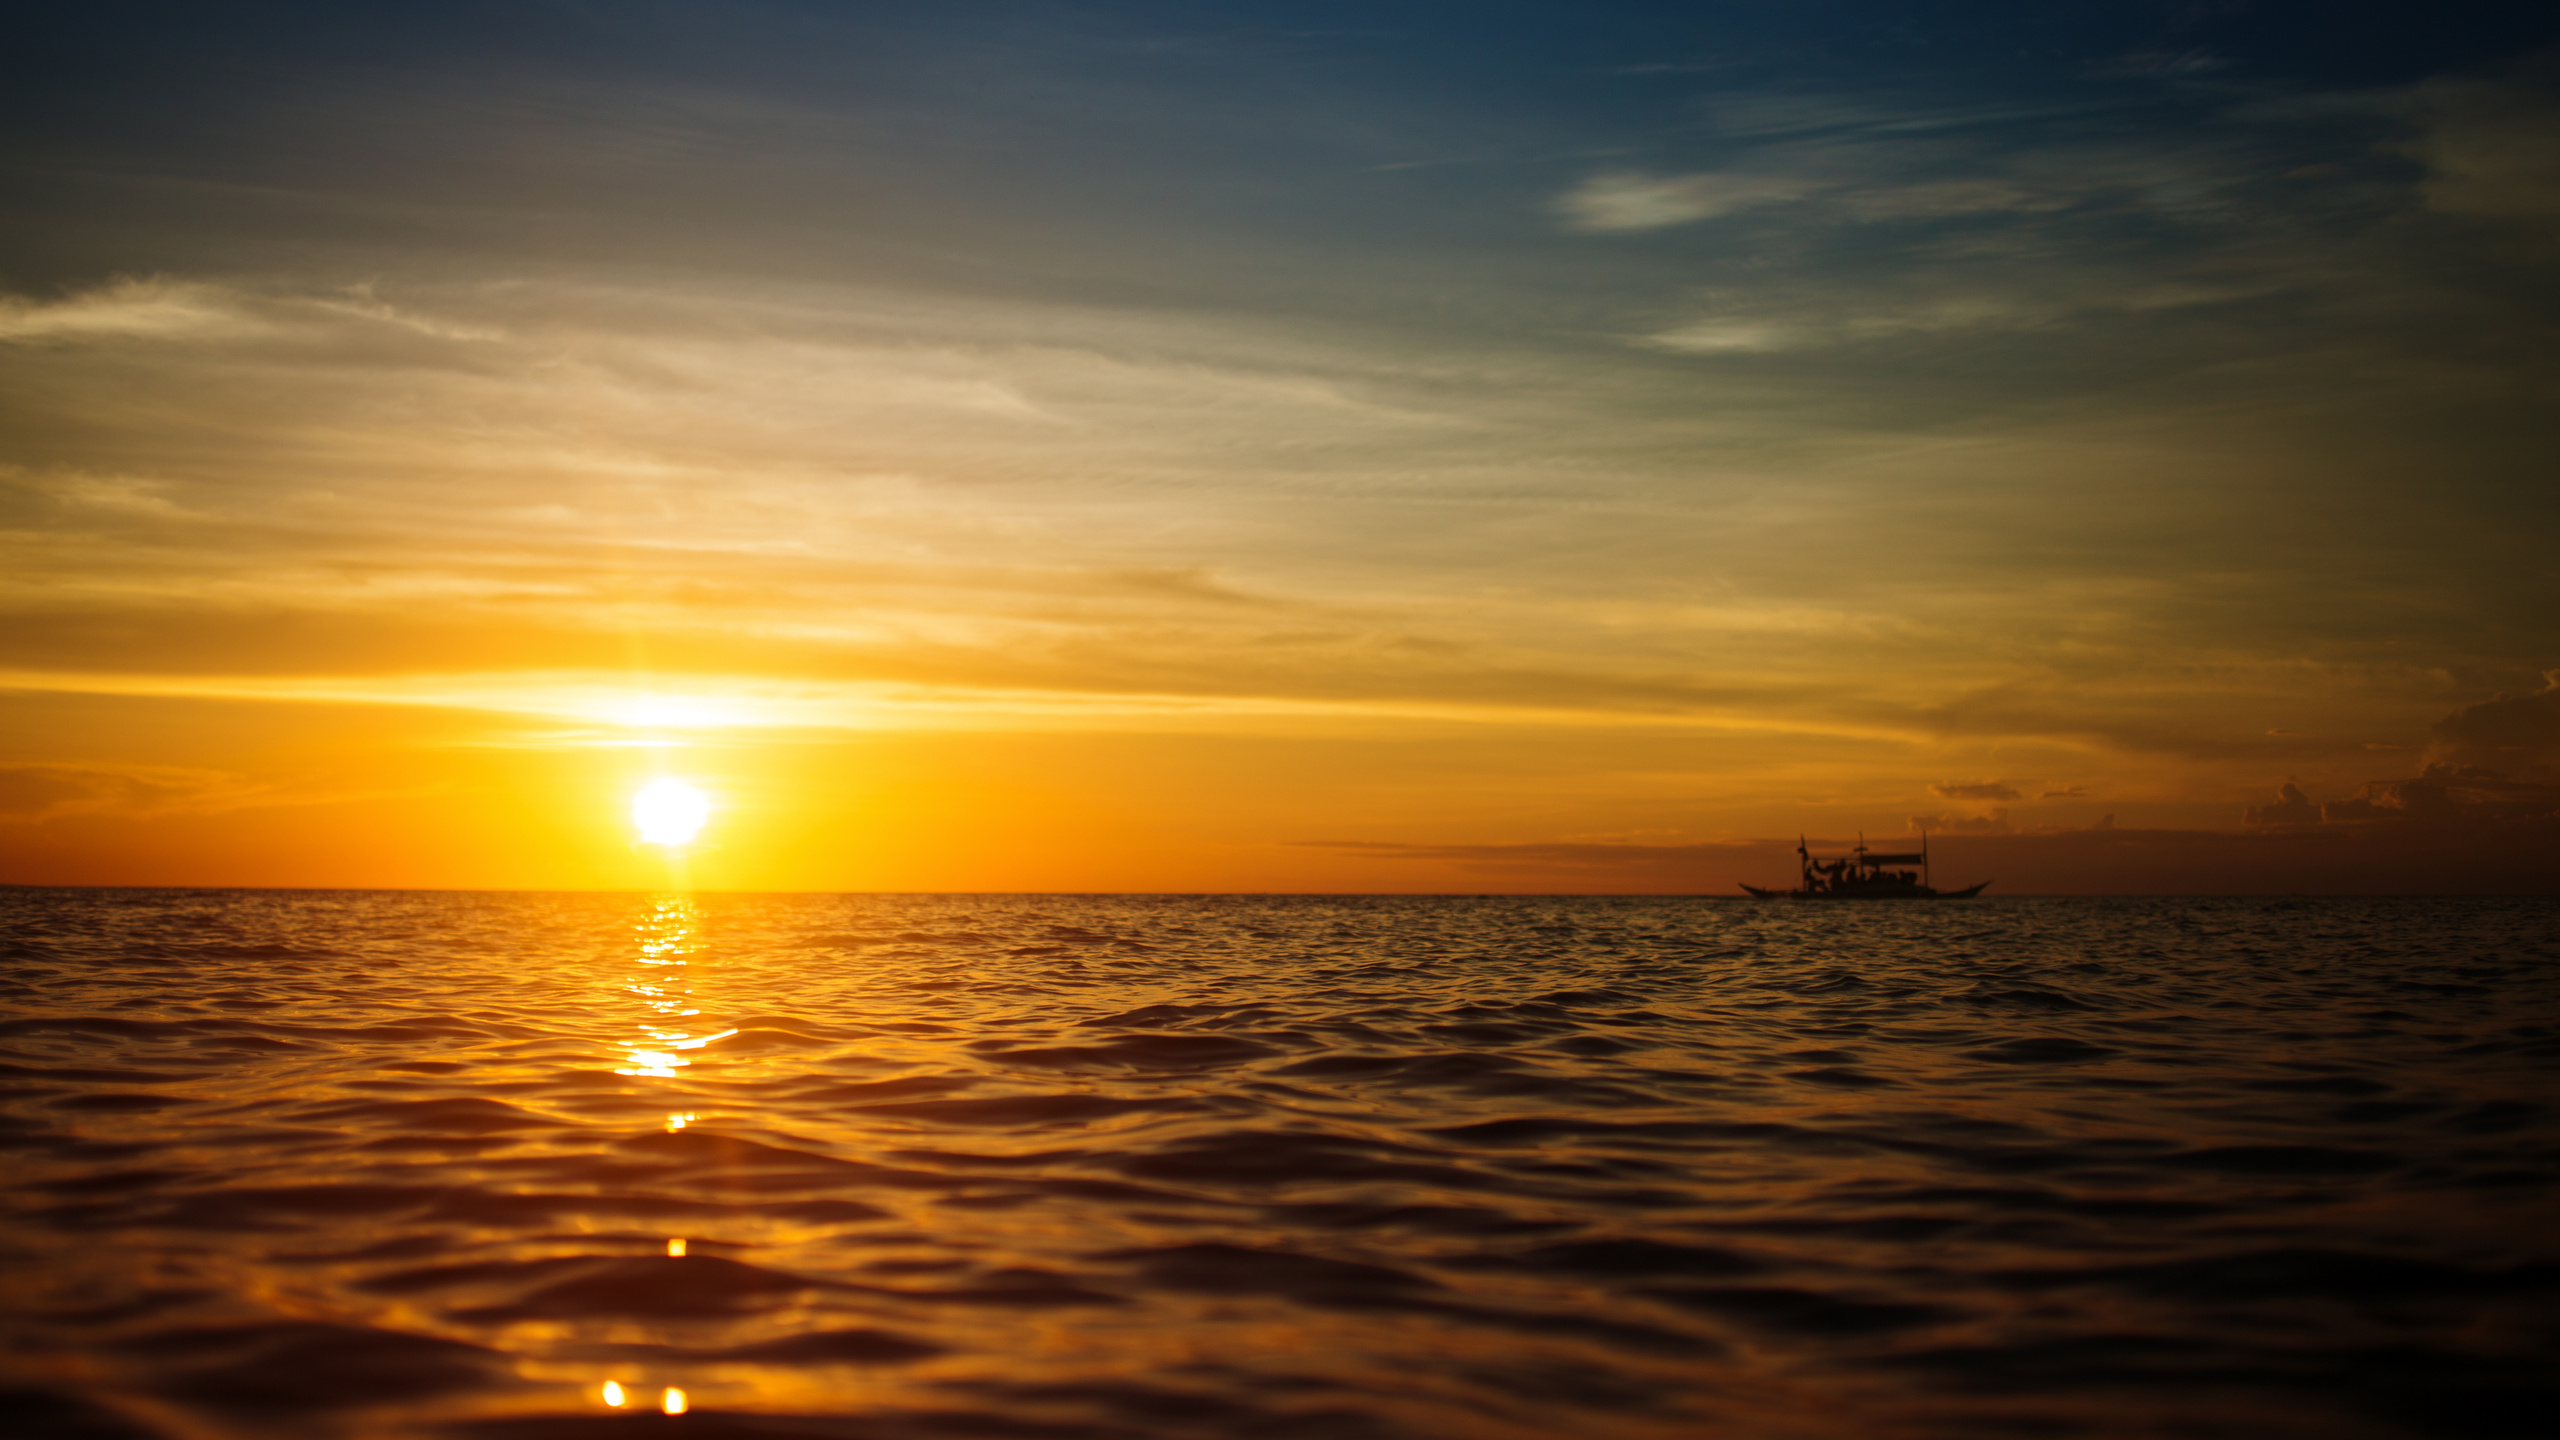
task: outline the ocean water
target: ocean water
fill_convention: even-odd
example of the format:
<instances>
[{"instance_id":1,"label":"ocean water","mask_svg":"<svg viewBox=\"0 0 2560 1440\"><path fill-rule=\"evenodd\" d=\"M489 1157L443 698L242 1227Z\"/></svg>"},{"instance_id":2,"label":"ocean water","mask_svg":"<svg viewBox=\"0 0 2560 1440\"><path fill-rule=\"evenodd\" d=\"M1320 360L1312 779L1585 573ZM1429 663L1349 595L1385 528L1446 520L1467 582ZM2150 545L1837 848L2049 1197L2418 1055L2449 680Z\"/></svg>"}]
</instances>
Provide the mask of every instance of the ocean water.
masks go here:
<instances>
[{"instance_id":1,"label":"ocean water","mask_svg":"<svg viewBox=\"0 0 2560 1440\"><path fill-rule=\"evenodd\" d=\"M0 890L0 1122L8 1156L0 1222L0 1428L22 1437L876 1437L880 1440L1316 1437L2544 1436L2560 1404L2560 907L2548 901L2015 900L1826 906L1674 899L722 896Z\"/></svg>"}]
</instances>

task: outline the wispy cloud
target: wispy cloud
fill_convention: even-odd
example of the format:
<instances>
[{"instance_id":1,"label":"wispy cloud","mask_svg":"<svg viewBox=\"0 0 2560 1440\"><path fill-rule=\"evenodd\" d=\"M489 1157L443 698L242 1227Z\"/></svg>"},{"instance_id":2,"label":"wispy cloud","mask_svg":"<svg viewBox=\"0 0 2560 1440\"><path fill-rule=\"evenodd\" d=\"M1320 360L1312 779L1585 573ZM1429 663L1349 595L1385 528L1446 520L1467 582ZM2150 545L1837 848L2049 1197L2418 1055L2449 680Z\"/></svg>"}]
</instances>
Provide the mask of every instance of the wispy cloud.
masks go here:
<instances>
[{"instance_id":1,"label":"wispy cloud","mask_svg":"<svg viewBox=\"0 0 2560 1440\"><path fill-rule=\"evenodd\" d=\"M162 278L127 278L90 290L53 299L0 295L0 342L34 342L109 338L194 339L235 336L257 329L256 321L232 303L221 287Z\"/></svg>"},{"instance_id":2,"label":"wispy cloud","mask_svg":"<svg viewBox=\"0 0 2560 1440\"><path fill-rule=\"evenodd\" d=\"M2524 72L2493 77L2469 77L2428 82L2383 102L2386 109L2415 123L2416 134L2393 148L2422 162L2429 171L2422 190L2430 208L2455 215L2547 219L2560 215L2560 100L2555 100L2550 81L2560 64L2547 58Z\"/></svg>"},{"instance_id":3,"label":"wispy cloud","mask_svg":"<svg viewBox=\"0 0 2560 1440\"><path fill-rule=\"evenodd\" d=\"M1713 112L1726 145L1713 169L1616 168L1581 179L1552 202L1568 228L1595 234L1699 230L1688 251L1702 313L1640 332L1640 344L1688 354L1777 354L1935 334L2093 333L2220 307L2259 306L2256 344L2285 343L2310 307L2425 306L2440 280L2388 246L2357 244L2349 220L2419 206L2481 214L2539 214L2538 185L2560 181L2554 109L2528 86L2481 80L2283 106L2154 97L2146 133L2121 112L2129 98L2089 111L1942 107L1800 93L1722 97ZM2419 155L2431 173L2418 187L2383 154ZM2375 147L2375 132L2396 118L2418 134ZM2268 306L2288 299L2294 312L2277 321Z\"/></svg>"},{"instance_id":4,"label":"wispy cloud","mask_svg":"<svg viewBox=\"0 0 2560 1440\"><path fill-rule=\"evenodd\" d=\"M1896 184L1825 178L1819 173L1776 174L1727 171L1664 176L1632 172L1608 172L1593 176L1558 198L1555 207L1573 229L1597 232L1630 232L1663 229L1794 202L1814 202L1810 214L1829 222L1878 223L2006 213L2034 213L2064 210L2084 198L2076 187L2030 185L2013 178L1973 177Z\"/></svg>"},{"instance_id":5,"label":"wispy cloud","mask_svg":"<svg viewBox=\"0 0 2560 1440\"><path fill-rule=\"evenodd\" d=\"M1609 172L1592 177L1557 199L1557 208L1576 229L1599 232L1630 232L1664 228L1804 198L1821 190L1820 184L1799 177L1734 173L1704 173L1665 177L1626 172Z\"/></svg>"},{"instance_id":6,"label":"wispy cloud","mask_svg":"<svg viewBox=\"0 0 2560 1440\"><path fill-rule=\"evenodd\" d=\"M2025 296L1979 293L1948 295L1917 304L1881 301L1873 307L1845 308L1834 302L1799 305L1771 304L1769 298L1729 300L1712 315L1645 337L1648 344L1672 351L1708 354L1724 352L1778 352L1950 331L2027 329L2059 323L2073 313L2072 308Z\"/></svg>"},{"instance_id":7,"label":"wispy cloud","mask_svg":"<svg viewBox=\"0 0 2560 1440\"><path fill-rule=\"evenodd\" d=\"M91 815L147 816L214 813L274 802L278 797L272 784L224 771L151 764L34 763L0 763L0 824L39 824L64 818Z\"/></svg>"}]
</instances>

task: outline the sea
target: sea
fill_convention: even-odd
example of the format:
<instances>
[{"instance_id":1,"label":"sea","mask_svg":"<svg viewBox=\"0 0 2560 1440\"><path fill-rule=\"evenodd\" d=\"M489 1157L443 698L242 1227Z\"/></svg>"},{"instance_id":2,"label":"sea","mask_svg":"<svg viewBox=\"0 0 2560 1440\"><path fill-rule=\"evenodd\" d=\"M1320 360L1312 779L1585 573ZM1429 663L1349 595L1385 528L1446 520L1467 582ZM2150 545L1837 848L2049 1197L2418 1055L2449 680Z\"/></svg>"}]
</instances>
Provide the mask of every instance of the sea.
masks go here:
<instances>
[{"instance_id":1,"label":"sea","mask_svg":"<svg viewBox=\"0 0 2560 1440\"><path fill-rule=\"evenodd\" d=\"M2560 1420L2560 905L2548 900L2027 899L1815 905L1694 898L599 894L21 889L0 891L1 1431L20 1440L831 1438L851 1440L1420 1440L1424 1437L2543 1437Z\"/></svg>"}]
</instances>

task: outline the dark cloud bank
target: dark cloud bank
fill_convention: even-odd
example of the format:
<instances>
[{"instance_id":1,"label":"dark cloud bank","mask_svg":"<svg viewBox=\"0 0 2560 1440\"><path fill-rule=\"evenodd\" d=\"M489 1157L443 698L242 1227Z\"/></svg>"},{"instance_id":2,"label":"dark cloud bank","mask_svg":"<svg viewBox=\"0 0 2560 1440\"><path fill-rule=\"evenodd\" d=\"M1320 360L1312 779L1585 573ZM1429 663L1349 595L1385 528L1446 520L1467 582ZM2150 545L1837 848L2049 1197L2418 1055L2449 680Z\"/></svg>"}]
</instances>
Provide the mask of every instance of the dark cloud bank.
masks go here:
<instances>
[{"instance_id":1,"label":"dark cloud bank","mask_svg":"<svg viewBox=\"0 0 2560 1440\"><path fill-rule=\"evenodd\" d=\"M2018 829L2001 809L1970 820L1915 817L1934 832L1938 879L1953 886L1988 880L2003 894L2560 894L2560 670L2540 690L2468 705L2438 722L2420 775L2368 782L2352 794L2321 802L2287 780L2274 803L2246 810L2246 830L2230 831L2118 828L2110 817L2086 829ZM1481 876L1492 889L1738 894L1738 883L1787 884L1796 872L1793 840L1650 845L1561 842L1477 846L1315 841L1322 848ZM2010 786L1983 782L1931 785L1941 798L2017 798ZM1844 850L1852 840L1814 836L1816 849Z\"/></svg>"}]
</instances>

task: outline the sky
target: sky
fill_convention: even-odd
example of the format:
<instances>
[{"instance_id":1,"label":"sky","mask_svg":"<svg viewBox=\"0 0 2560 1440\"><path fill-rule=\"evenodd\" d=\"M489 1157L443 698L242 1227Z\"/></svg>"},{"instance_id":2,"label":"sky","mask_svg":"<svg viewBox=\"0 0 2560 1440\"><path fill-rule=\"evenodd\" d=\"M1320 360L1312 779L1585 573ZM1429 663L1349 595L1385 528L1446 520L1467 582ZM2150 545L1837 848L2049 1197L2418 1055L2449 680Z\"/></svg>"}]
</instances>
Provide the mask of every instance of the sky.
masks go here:
<instances>
[{"instance_id":1,"label":"sky","mask_svg":"<svg viewBox=\"0 0 2560 1440\"><path fill-rule=\"evenodd\" d=\"M342 3L36 6L0 68L0 883L859 890L1699 892L1787 879L1796 846L1930 833L1940 879L2021 893L2560 889L2560 265L2560 11L2490 4L1315 4ZM659 776L699 786L715 813L689 853L633 843L629 796Z\"/></svg>"}]
</instances>

